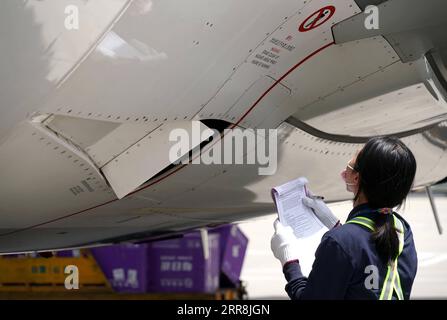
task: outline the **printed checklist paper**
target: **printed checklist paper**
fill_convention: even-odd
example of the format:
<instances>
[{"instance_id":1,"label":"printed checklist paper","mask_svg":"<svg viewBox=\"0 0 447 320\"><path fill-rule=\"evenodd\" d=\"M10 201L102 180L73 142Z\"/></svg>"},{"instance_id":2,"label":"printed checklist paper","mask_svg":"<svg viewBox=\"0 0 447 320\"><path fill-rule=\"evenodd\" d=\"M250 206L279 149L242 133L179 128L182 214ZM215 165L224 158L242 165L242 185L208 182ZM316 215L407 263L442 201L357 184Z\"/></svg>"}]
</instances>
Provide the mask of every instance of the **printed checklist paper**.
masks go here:
<instances>
[{"instance_id":1,"label":"printed checklist paper","mask_svg":"<svg viewBox=\"0 0 447 320\"><path fill-rule=\"evenodd\" d=\"M297 238L306 238L316 233L324 227L323 225L310 208L306 206L302 202L302 198L306 196L305 182L308 182L301 178L299 178L276 187L272 189L272 197L276 205L280 222L284 225L291 226Z\"/></svg>"}]
</instances>

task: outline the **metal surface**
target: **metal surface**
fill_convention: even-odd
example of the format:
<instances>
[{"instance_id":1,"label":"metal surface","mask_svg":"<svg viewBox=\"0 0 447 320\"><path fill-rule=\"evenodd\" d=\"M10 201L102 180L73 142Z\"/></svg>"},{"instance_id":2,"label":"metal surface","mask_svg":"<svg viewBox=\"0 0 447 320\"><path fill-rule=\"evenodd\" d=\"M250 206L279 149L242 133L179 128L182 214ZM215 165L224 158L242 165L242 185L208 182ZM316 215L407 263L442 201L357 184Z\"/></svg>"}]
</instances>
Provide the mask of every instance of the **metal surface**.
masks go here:
<instances>
[{"instance_id":1,"label":"metal surface","mask_svg":"<svg viewBox=\"0 0 447 320\"><path fill-rule=\"evenodd\" d=\"M103 167L102 172L113 189L118 198L120 199L137 189L138 187L174 162L182 158L211 136L213 132L209 130L206 126L197 121L193 123L186 121L181 122L171 123L164 124L131 146L124 152ZM180 154L171 155L171 149L174 144L170 141L173 130L180 130L187 135L189 148L182 147ZM193 134L197 134L199 138L193 140L189 144L189 139Z\"/></svg>"},{"instance_id":2,"label":"metal surface","mask_svg":"<svg viewBox=\"0 0 447 320\"><path fill-rule=\"evenodd\" d=\"M365 21L369 14L361 13L346 20L334 27L333 31L336 43L343 43L378 36L384 36L397 53L403 62L414 61L422 57L429 51L434 48L444 48L447 43L444 34L447 24L445 20L445 14L447 7L447 3L442 0L388 0L377 5L378 9L379 28L375 29L369 29L365 27Z\"/></svg>"},{"instance_id":3,"label":"metal surface","mask_svg":"<svg viewBox=\"0 0 447 320\"><path fill-rule=\"evenodd\" d=\"M274 2L267 0L232 1L196 0L186 3L173 0L152 1L100 1L97 8L90 2L76 2L82 8L87 5L101 17L90 35L61 32L62 25L54 26L51 21L63 21L60 9L69 2L29 1L25 4L8 1L0 3L0 16L14 26L21 25L24 36L18 36L10 26L2 43L5 54L11 58L2 60L0 136L1 199L0 204L0 252L43 250L133 240L180 233L190 229L247 219L273 212L270 188L299 176L307 176L313 191L331 202L350 198L338 176L348 160L370 135L399 134L416 155L418 165L415 186L431 185L447 176L445 110L422 85L425 78L419 73L422 62L402 63L393 48L381 36L335 46L331 30L334 25L361 12L353 0L332 0L333 10L324 0ZM259 175L260 164L200 164L174 165L158 160L166 155L159 129L180 127L196 119L224 120L236 127L278 129L277 170L271 175ZM69 52L71 43L77 43L76 55L67 60L70 66L63 70L47 56L57 35L79 38L79 42L63 41L58 51ZM257 149L252 147L237 155L237 160L247 160ZM91 186L83 176L88 170L102 188ZM137 145L153 133L160 144ZM265 134L257 131L255 147L265 146ZM304 125L298 128L284 121L292 117ZM47 80L48 72L56 72L57 77ZM46 30L51 30L52 37L45 37ZM33 127L40 128L34 137ZM14 61L12 70L7 61ZM28 49L21 44L26 39Z\"/></svg>"}]
</instances>

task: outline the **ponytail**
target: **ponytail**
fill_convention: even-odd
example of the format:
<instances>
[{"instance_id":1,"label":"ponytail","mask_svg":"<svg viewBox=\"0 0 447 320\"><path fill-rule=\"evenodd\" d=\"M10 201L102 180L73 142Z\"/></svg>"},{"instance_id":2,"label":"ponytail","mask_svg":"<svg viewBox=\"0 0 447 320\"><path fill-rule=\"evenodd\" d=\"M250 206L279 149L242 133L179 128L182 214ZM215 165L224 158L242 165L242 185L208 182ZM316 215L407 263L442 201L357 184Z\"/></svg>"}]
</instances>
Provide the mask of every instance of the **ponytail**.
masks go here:
<instances>
[{"instance_id":1,"label":"ponytail","mask_svg":"<svg viewBox=\"0 0 447 320\"><path fill-rule=\"evenodd\" d=\"M375 242L377 251L379 256L383 262L388 263L395 260L398 255L399 249L399 239L394 224L393 214L381 214L375 219L376 225L375 231L372 233L371 237Z\"/></svg>"},{"instance_id":2,"label":"ponytail","mask_svg":"<svg viewBox=\"0 0 447 320\"><path fill-rule=\"evenodd\" d=\"M384 263L388 263L395 260L398 255L399 249L399 238L394 223L394 219L391 208L400 207L403 203L409 192L413 184L417 166L415 158L410 149L401 141L397 138L393 137L376 137L369 140L358 154L356 158L354 169L359 175L359 186L355 197L355 201L359 199L361 192L367 200L369 207L378 211L374 218L376 226L371 235L371 239L375 242L377 252L379 256ZM385 213L380 211L385 208L392 212Z\"/></svg>"}]
</instances>

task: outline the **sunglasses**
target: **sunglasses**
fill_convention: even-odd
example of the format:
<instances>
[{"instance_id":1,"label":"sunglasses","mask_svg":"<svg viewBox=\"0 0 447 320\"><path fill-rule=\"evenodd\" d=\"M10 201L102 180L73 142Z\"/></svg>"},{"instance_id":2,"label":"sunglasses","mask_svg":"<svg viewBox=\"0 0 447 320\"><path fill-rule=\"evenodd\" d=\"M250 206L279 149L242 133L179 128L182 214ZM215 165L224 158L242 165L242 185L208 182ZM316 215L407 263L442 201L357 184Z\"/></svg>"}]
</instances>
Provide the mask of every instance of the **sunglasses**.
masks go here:
<instances>
[{"instance_id":1,"label":"sunglasses","mask_svg":"<svg viewBox=\"0 0 447 320\"><path fill-rule=\"evenodd\" d=\"M356 171L352 165L351 165L349 161L348 160L347 167L348 168L352 170L352 171Z\"/></svg>"}]
</instances>

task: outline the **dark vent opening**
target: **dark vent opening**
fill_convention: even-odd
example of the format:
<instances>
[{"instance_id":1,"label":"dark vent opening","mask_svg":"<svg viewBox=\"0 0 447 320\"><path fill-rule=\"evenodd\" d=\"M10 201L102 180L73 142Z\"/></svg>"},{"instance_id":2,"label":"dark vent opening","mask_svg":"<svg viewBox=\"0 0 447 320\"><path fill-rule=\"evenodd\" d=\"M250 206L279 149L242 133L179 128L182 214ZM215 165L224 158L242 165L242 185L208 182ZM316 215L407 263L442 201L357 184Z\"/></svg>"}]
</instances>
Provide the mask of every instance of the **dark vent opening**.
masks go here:
<instances>
[{"instance_id":1,"label":"dark vent opening","mask_svg":"<svg viewBox=\"0 0 447 320\"><path fill-rule=\"evenodd\" d=\"M217 130L219 133L223 133L224 129L229 128L231 124L230 122L224 120L216 119L205 119L200 121L202 122L202 123L208 127L208 128ZM150 181L159 177L171 170L181 165L181 163L179 164L171 164L163 169L154 176L144 183L143 185ZM212 141L212 137L200 143L199 148L201 149L205 146L210 142ZM191 158L192 156L193 150L190 150L188 157Z\"/></svg>"}]
</instances>

